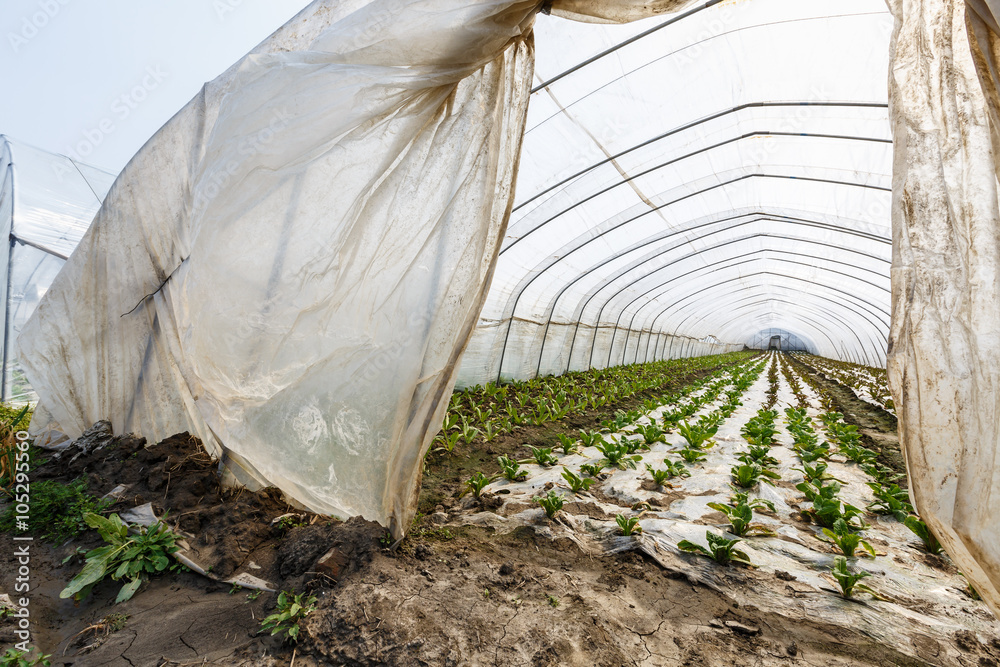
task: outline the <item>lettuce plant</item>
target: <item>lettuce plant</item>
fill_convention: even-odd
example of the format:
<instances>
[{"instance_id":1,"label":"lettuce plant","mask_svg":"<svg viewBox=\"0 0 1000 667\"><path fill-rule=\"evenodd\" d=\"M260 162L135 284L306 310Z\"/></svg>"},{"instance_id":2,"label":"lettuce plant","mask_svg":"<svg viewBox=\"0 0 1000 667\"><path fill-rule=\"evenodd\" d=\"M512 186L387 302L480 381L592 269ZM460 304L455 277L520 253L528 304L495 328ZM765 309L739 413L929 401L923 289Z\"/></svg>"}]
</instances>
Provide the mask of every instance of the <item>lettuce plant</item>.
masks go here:
<instances>
[{"instance_id":1,"label":"lettuce plant","mask_svg":"<svg viewBox=\"0 0 1000 667\"><path fill-rule=\"evenodd\" d=\"M739 537L754 535L771 536L776 534L764 525L753 523L753 510L749 504L744 503L737 506L726 505L712 501L708 506L726 515L730 523L730 532Z\"/></svg>"},{"instance_id":2,"label":"lettuce plant","mask_svg":"<svg viewBox=\"0 0 1000 667\"><path fill-rule=\"evenodd\" d=\"M552 448L536 448L530 445L529 448L532 452L532 456L537 464L543 467L549 467L556 464L559 460L552 453Z\"/></svg>"},{"instance_id":3,"label":"lettuce plant","mask_svg":"<svg viewBox=\"0 0 1000 667\"><path fill-rule=\"evenodd\" d=\"M707 454L698 449L686 447L677 452L687 463L695 463L707 459Z\"/></svg>"},{"instance_id":4,"label":"lettuce plant","mask_svg":"<svg viewBox=\"0 0 1000 667\"><path fill-rule=\"evenodd\" d=\"M577 440L569 437L563 434L558 434L557 438L560 444L559 446L562 450L564 454L568 455L574 452L577 447Z\"/></svg>"},{"instance_id":5,"label":"lettuce plant","mask_svg":"<svg viewBox=\"0 0 1000 667\"><path fill-rule=\"evenodd\" d=\"M707 549L701 545L685 540L678 542L677 547L682 551L704 556L712 559L721 565L728 565L733 562L741 563L746 565L753 566L746 553L735 548L736 544L742 541L740 538L728 539L706 530L706 538L709 545Z\"/></svg>"},{"instance_id":6,"label":"lettuce plant","mask_svg":"<svg viewBox=\"0 0 1000 667\"><path fill-rule=\"evenodd\" d=\"M771 480L780 479L780 475L755 463L749 464L745 463L731 468L731 476L735 484L743 488L754 488L761 482L772 484Z\"/></svg>"},{"instance_id":7,"label":"lettuce plant","mask_svg":"<svg viewBox=\"0 0 1000 667\"><path fill-rule=\"evenodd\" d=\"M169 555L177 551L176 536L167 526L159 521L147 527L133 526L134 532L115 513L106 518L90 512L83 517L87 524L96 529L106 544L87 552L84 566L79 574L74 577L60 594L61 598L85 599L94 587L107 576L116 581L126 580L115 602L122 602L131 598L143 582L151 576L166 571L170 565Z\"/></svg>"},{"instance_id":8,"label":"lettuce plant","mask_svg":"<svg viewBox=\"0 0 1000 667\"><path fill-rule=\"evenodd\" d=\"M648 425L640 425L636 427L636 432L642 436L646 445L651 445L658 442L666 443L665 431L657 425L652 423Z\"/></svg>"},{"instance_id":9,"label":"lettuce plant","mask_svg":"<svg viewBox=\"0 0 1000 667\"><path fill-rule=\"evenodd\" d=\"M638 455L631 455L629 448L625 445L614 442L598 444L597 448L605 457L602 463L610 467L616 467L620 469L635 469L637 461L641 461L642 457Z\"/></svg>"},{"instance_id":10,"label":"lettuce plant","mask_svg":"<svg viewBox=\"0 0 1000 667\"><path fill-rule=\"evenodd\" d=\"M877 499L866 507L871 511L885 515L891 515L901 522L905 522L906 518L913 512L913 508L910 504L908 492L895 484L887 486L869 481L868 485Z\"/></svg>"},{"instance_id":11,"label":"lettuce plant","mask_svg":"<svg viewBox=\"0 0 1000 667\"><path fill-rule=\"evenodd\" d=\"M594 483L594 479L583 479L565 467L563 469L562 476L567 482L574 493L585 492L589 490L590 486Z\"/></svg>"},{"instance_id":12,"label":"lettuce plant","mask_svg":"<svg viewBox=\"0 0 1000 667\"><path fill-rule=\"evenodd\" d=\"M924 544L927 551L932 554L936 555L942 553L943 549L938 541L924 521L915 516L908 516L904 521L904 525L920 538Z\"/></svg>"},{"instance_id":13,"label":"lettuce plant","mask_svg":"<svg viewBox=\"0 0 1000 667\"><path fill-rule=\"evenodd\" d=\"M553 490L550 490L547 495L533 498L533 501L541 505L545 511L546 515L551 519L564 505L564 498Z\"/></svg>"},{"instance_id":14,"label":"lettuce plant","mask_svg":"<svg viewBox=\"0 0 1000 667\"><path fill-rule=\"evenodd\" d=\"M624 536L631 536L642 532L642 528L639 524L639 520L637 517L627 518L623 515L620 514L616 516L616 521Z\"/></svg>"},{"instance_id":15,"label":"lettuce plant","mask_svg":"<svg viewBox=\"0 0 1000 667\"><path fill-rule=\"evenodd\" d=\"M502 474L507 480L514 481L521 481L527 477L527 472L520 468L519 462L502 454L497 460L502 469Z\"/></svg>"},{"instance_id":16,"label":"lettuce plant","mask_svg":"<svg viewBox=\"0 0 1000 667\"><path fill-rule=\"evenodd\" d=\"M812 502L814 507L802 511L822 527L833 528L837 520L842 520L851 528L859 531L868 525L861 519L862 511L856 507L847 503L843 503L839 498L825 498L817 495Z\"/></svg>"},{"instance_id":17,"label":"lettuce plant","mask_svg":"<svg viewBox=\"0 0 1000 667\"><path fill-rule=\"evenodd\" d=\"M826 472L829 464L821 462L812 467L808 463L804 463L802 468L795 468L796 471L802 472L806 482L821 482L831 480L843 484L843 481Z\"/></svg>"},{"instance_id":18,"label":"lettuce plant","mask_svg":"<svg viewBox=\"0 0 1000 667\"><path fill-rule=\"evenodd\" d=\"M470 490L475 498L481 498L482 490L493 480L480 471L476 473L466 482L468 490Z\"/></svg>"},{"instance_id":19,"label":"lettuce plant","mask_svg":"<svg viewBox=\"0 0 1000 667\"><path fill-rule=\"evenodd\" d=\"M819 538L825 541L831 542L837 546L847 558L853 558L855 552L859 547L866 553L874 558L876 554L872 546L857 533L853 531L844 519L838 519L834 521L832 529L823 527Z\"/></svg>"},{"instance_id":20,"label":"lettuce plant","mask_svg":"<svg viewBox=\"0 0 1000 667\"><path fill-rule=\"evenodd\" d=\"M840 587L843 597L850 598L854 595L855 591L866 592L870 594L877 599L882 600L887 600L867 585L859 583L861 579L871 576L868 572L862 571L855 573L849 571L846 558L842 556L839 556L834 559L834 563L831 570L831 574Z\"/></svg>"}]
</instances>

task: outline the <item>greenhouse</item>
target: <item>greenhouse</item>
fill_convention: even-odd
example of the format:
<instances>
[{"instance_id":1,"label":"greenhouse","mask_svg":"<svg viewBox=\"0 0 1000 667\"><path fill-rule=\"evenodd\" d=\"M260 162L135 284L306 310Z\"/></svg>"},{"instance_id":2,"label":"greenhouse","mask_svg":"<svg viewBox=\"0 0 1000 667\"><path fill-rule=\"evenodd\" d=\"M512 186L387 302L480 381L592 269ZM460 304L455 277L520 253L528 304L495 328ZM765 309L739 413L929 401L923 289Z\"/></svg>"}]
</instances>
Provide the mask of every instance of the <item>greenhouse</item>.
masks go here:
<instances>
[{"instance_id":1,"label":"greenhouse","mask_svg":"<svg viewBox=\"0 0 1000 667\"><path fill-rule=\"evenodd\" d=\"M0 187L0 224L10 240L0 281L3 291L4 327L0 337L3 354L2 401L20 405L37 399L24 377L18 361L15 341L23 325L89 226L114 180L115 175L65 157L15 143L0 134L0 171L3 175Z\"/></svg>"},{"instance_id":2,"label":"greenhouse","mask_svg":"<svg viewBox=\"0 0 1000 667\"><path fill-rule=\"evenodd\" d=\"M6 141L0 214L11 227L4 344L7 457L24 441L43 492L66 500L0 499L0 531L33 534L73 610L12 652L61 652L62 664L373 665L981 665L1000 664L1000 531L992 511L1000 496L999 338L1000 168L999 26L991 3L980 0L546 0L316 0L190 99L117 175ZM60 601L38 602L54 619Z\"/></svg>"}]
</instances>

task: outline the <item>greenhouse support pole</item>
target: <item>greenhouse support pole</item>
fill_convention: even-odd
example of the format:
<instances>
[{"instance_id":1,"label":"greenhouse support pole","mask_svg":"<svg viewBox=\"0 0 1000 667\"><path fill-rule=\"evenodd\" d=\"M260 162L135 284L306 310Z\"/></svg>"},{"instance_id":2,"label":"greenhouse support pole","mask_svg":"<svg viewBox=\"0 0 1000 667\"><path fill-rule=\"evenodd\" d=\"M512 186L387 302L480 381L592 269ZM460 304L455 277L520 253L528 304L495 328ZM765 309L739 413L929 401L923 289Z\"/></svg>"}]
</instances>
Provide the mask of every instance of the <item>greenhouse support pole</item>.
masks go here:
<instances>
[{"instance_id":1,"label":"greenhouse support pole","mask_svg":"<svg viewBox=\"0 0 1000 667\"><path fill-rule=\"evenodd\" d=\"M10 322L13 250L16 242L13 233L13 207L12 205L11 224L11 231L9 238L7 264L7 276L4 303L5 308L4 317L4 341L2 359L2 377L0 377L0 401L6 402L8 398L7 372L10 344ZM13 181L11 190L13 198Z\"/></svg>"}]
</instances>

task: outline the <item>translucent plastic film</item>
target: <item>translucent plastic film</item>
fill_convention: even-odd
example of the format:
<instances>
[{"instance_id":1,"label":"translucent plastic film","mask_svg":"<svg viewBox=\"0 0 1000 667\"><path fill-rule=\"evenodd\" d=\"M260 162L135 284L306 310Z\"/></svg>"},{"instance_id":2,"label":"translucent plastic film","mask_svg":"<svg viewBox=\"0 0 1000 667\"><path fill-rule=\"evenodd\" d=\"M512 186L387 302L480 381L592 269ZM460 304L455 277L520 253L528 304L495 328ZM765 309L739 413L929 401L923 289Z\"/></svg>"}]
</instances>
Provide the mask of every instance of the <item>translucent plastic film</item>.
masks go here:
<instances>
[{"instance_id":1,"label":"translucent plastic film","mask_svg":"<svg viewBox=\"0 0 1000 667\"><path fill-rule=\"evenodd\" d=\"M196 434L243 481L275 485L311 509L342 516L359 515L387 524L399 535L415 508L422 455L442 420L461 352L477 317L508 214L532 71L534 2L348 1L319 0L194 98L139 152L118 178L95 221L19 337L26 368L44 409L64 432L76 436L98 419L111 418L116 432L136 431L151 440L186 430Z\"/></svg>"},{"instance_id":2,"label":"translucent plastic film","mask_svg":"<svg viewBox=\"0 0 1000 667\"><path fill-rule=\"evenodd\" d=\"M1000 282L996 279L1000 260L1000 207L997 190L1000 173L1000 102L996 69L1000 54L993 0L977 3L979 10L971 13L965 2L953 0L893 0L890 4L899 23L890 86L895 111L896 169L894 177L894 209L893 324L888 369L899 420L900 435L917 509L983 599L1000 615L1000 535L995 508L1000 506L1000 323ZM929 81L940 82L941 88L927 86Z\"/></svg>"},{"instance_id":3,"label":"translucent plastic film","mask_svg":"<svg viewBox=\"0 0 1000 667\"><path fill-rule=\"evenodd\" d=\"M2 397L5 402L23 404L37 399L20 366L15 341L22 327L87 229L114 179L113 175L63 156L47 153L0 136L0 218L3 228L3 237L10 239L0 268L0 290L3 294L4 325L0 334L0 348L3 358Z\"/></svg>"}]
</instances>

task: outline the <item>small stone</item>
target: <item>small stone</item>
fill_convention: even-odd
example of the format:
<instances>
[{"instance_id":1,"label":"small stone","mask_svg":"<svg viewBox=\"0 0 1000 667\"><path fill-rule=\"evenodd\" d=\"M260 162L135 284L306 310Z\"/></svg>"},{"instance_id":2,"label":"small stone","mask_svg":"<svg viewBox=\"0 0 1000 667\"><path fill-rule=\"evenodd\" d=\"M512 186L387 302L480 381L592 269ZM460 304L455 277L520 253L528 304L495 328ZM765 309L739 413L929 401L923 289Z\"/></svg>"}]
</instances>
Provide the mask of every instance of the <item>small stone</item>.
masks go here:
<instances>
[{"instance_id":1,"label":"small stone","mask_svg":"<svg viewBox=\"0 0 1000 667\"><path fill-rule=\"evenodd\" d=\"M726 621L725 626L732 631L736 633L748 636L754 636L760 634L761 630L760 629L745 625L735 621Z\"/></svg>"},{"instance_id":2,"label":"small stone","mask_svg":"<svg viewBox=\"0 0 1000 667\"><path fill-rule=\"evenodd\" d=\"M786 649L787 654L790 656L796 656L798 652L796 643L792 642Z\"/></svg>"},{"instance_id":3,"label":"small stone","mask_svg":"<svg viewBox=\"0 0 1000 667\"><path fill-rule=\"evenodd\" d=\"M797 579L795 576L787 572L779 570L776 570L774 573L775 577L781 580L786 581L796 581Z\"/></svg>"},{"instance_id":4,"label":"small stone","mask_svg":"<svg viewBox=\"0 0 1000 667\"><path fill-rule=\"evenodd\" d=\"M337 579L344 567L348 564L349 560L339 549L333 548L321 557L316 563L314 567L315 571L328 576L334 579Z\"/></svg>"},{"instance_id":5,"label":"small stone","mask_svg":"<svg viewBox=\"0 0 1000 667\"><path fill-rule=\"evenodd\" d=\"M501 576L508 576L513 575L514 569L512 565L508 563L504 563L500 568L499 572Z\"/></svg>"},{"instance_id":6,"label":"small stone","mask_svg":"<svg viewBox=\"0 0 1000 667\"><path fill-rule=\"evenodd\" d=\"M436 512L431 514L429 518L432 523L439 524L444 524L448 522L449 518L447 514L443 512Z\"/></svg>"}]
</instances>

